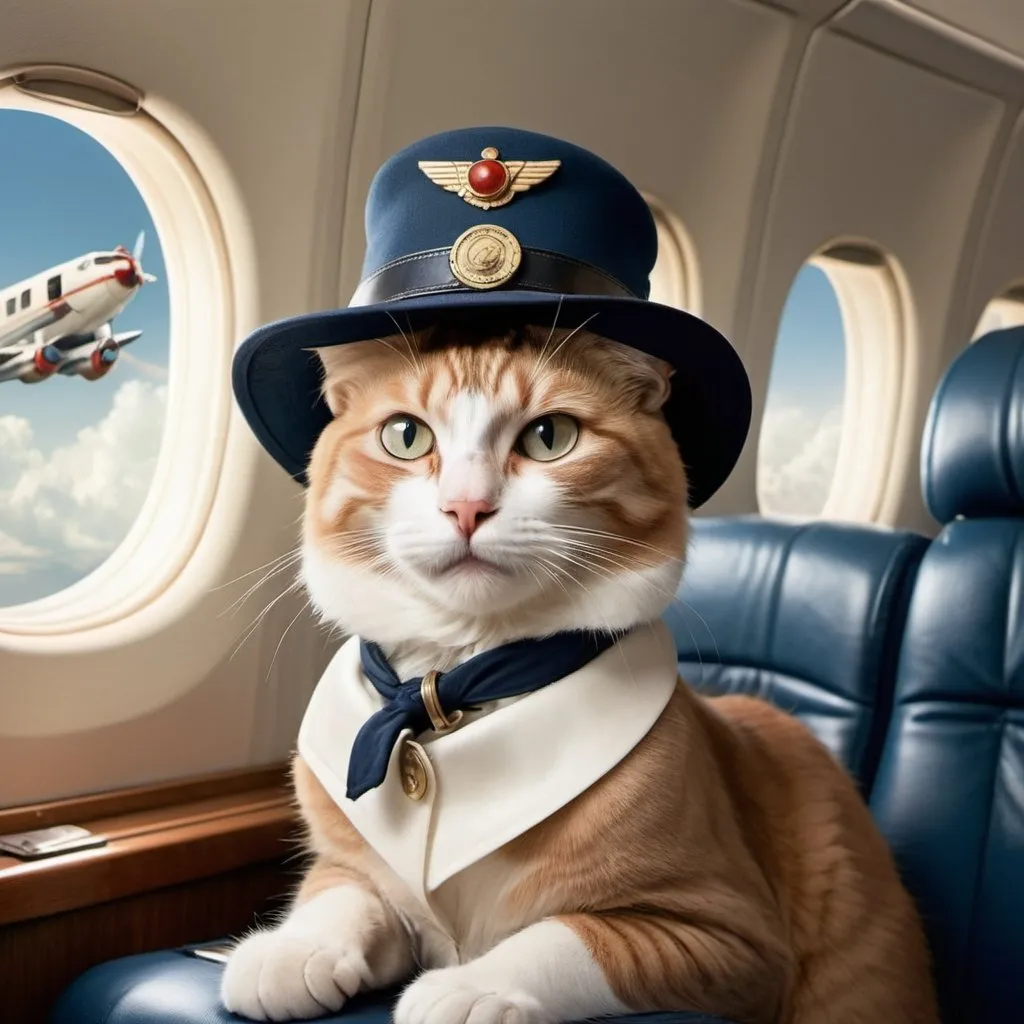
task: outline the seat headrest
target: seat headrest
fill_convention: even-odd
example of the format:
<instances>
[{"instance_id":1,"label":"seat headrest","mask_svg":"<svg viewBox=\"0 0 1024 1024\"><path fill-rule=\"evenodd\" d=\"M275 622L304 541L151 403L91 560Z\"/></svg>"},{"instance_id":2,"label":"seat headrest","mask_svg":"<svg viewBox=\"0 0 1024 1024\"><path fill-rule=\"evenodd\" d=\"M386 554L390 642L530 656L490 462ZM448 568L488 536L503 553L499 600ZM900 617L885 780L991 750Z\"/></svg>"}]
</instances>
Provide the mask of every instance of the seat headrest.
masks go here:
<instances>
[{"instance_id":1,"label":"seat headrest","mask_svg":"<svg viewBox=\"0 0 1024 1024\"><path fill-rule=\"evenodd\" d=\"M921 471L924 499L932 515L943 524L958 517L1024 517L1024 326L989 333L970 345L950 366L936 390L925 427L921 457Z\"/></svg>"}]
</instances>

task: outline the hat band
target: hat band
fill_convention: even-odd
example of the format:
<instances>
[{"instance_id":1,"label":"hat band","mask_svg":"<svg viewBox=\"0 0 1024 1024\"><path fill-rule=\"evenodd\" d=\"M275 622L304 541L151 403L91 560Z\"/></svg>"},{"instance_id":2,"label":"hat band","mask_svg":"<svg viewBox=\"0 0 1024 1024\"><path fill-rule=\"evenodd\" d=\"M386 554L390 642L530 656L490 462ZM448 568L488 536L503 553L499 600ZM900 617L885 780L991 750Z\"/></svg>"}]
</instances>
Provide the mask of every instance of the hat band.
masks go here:
<instances>
[{"instance_id":1,"label":"hat band","mask_svg":"<svg viewBox=\"0 0 1024 1024\"><path fill-rule=\"evenodd\" d=\"M361 282L349 303L349 307L362 306L432 294L471 293L489 289L470 287L454 276L450 262L451 248L445 248L409 254L386 265ZM499 286L503 290L526 290L578 295L638 297L614 278L592 265L550 252L522 247L521 259L513 277Z\"/></svg>"}]
</instances>

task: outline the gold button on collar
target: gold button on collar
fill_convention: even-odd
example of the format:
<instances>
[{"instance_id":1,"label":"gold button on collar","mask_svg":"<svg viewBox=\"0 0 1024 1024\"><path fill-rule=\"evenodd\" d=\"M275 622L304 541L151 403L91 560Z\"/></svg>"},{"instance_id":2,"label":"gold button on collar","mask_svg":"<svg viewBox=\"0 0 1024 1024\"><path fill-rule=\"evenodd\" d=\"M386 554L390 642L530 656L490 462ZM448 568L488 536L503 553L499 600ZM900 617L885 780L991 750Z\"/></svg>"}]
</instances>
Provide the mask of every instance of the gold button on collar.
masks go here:
<instances>
[{"instance_id":1,"label":"gold button on collar","mask_svg":"<svg viewBox=\"0 0 1024 1024\"><path fill-rule=\"evenodd\" d=\"M399 759L400 773L403 791L412 800L419 801L426 795L428 784L426 754L418 744L406 741L403 745Z\"/></svg>"}]
</instances>

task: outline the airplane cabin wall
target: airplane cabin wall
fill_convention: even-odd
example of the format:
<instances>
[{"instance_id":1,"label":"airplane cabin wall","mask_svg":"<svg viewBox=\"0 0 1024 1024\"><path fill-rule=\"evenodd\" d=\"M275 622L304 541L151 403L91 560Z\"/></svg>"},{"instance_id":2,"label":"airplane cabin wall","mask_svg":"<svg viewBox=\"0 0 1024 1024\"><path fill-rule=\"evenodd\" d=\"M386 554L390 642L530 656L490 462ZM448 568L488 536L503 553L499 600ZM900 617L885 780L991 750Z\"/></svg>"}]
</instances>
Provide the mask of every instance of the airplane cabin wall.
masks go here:
<instances>
[{"instance_id":1,"label":"airplane cabin wall","mask_svg":"<svg viewBox=\"0 0 1024 1024\"><path fill-rule=\"evenodd\" d=\"M772 5L751 0L535 0L486 7L470 0L303 0L289 5L181 0L171 6L116 2L97 9L68 0L38 0L4 13L0 69L40 61L98 69L144 89L152 112L211 159L197 161L238 203L253 249L236 267L254 297L239 319L243 329L272 318L346 302L359 278L363 244L362 203L373 171L393 150L430 132L472 123L513 124L565 136L604 155L682 220L700 263L699 313L730 336L750 370L756 403L751 438L733 479L707 508L711 513L755 512L755 448L779 317L793 278L804 261L836 239L870 241L896 261L904 277L915 330L887 520L922 530L934 529L920 502L916 463L921 424L935 382L990 298L1024 275L1023 126L1020 122L1020 60L891 0L782 0ZM223 614L238 586L184 609L178 631L152 634L128 659L104 649L84 650L60 684L65 702L86 704L97 680L124 687L120 713L84 729L48 732L32 693L18 691L18 658L46 658L45 650L15 655L0 633L0 700L40 727L12 729L0 714L0 805L269 761L285 756L329 643L309 615L301 614L282 643L280 637L303 603L284 599L235 654L242 632L276 591L266 586L241 614ZM217 541L225 550L216 588L293 547L302 494L257 446L236 413L219 501L254 510ZM147 664L174 658L190 628L206 639L179 694L133 702L132 693L147 687ZM945 18L954 0L931 0ZM878 33L896 18L900 31Z\"/></svg>"}]
</instances>

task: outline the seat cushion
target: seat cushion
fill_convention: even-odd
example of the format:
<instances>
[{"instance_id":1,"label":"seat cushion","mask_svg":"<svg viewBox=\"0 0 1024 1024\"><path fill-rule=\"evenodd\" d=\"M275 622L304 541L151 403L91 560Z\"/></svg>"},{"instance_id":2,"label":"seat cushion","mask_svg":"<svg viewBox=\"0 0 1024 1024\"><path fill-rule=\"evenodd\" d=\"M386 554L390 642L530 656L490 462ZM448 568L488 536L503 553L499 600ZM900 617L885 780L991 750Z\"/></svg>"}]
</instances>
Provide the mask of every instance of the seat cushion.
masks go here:
<instances>
[{"instance_id":1,"label":"seat cushion","mask_svg":"<svg viewBox=\"0 0 1024 1024\"><path fill-rule=\"evenodd\" d=\"M818 522L798 524L753 517L695 518L684 582L666 618L676 638L681 676L693 687L708 694L742 693L760 696L800 718L851 772L865 794L870 790L890 709L899 641L913 579L928 542L917 534L871 527Z\"/></svg>"},{"instance_id":2,"label":"seat cushion","mask_svg":"<svg viewBox=\"0 0 1024 1024\"><path fill-rule=\"evenodd\" d=\"M220 1003L219 988L223 965L194 957L188 950L169 950L133 956L103 963L84 973L65 991L50 1015L50 1024L236 1024L243 1019L227 1012ZM390 992L363 995L351 1000L340 1013L317 1019L324 1024L391 1024L391 1010L396 994ZM687 1011L627 1015L604 1019L622 1024L730 1024L720 1018Z\"/></svg>"},{"instance_id":3,"label":"seat cushion","mask_svg":"<svg viewBox=\"0 0 1024 1024\"><path fill-rule=\"evenodd\" d=\"M899 667L895 709L871 802L873 814L893 848L907 884L921 910L932 946L945 1023L1024 1019L1024 519L955 521L944 529L923 561L910 609Z\"/></svg>"}]
</instances>

